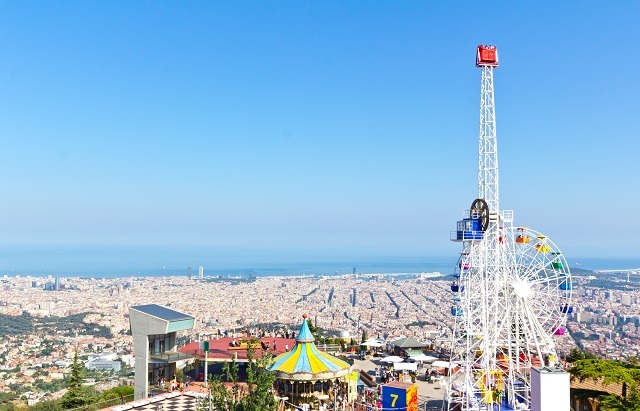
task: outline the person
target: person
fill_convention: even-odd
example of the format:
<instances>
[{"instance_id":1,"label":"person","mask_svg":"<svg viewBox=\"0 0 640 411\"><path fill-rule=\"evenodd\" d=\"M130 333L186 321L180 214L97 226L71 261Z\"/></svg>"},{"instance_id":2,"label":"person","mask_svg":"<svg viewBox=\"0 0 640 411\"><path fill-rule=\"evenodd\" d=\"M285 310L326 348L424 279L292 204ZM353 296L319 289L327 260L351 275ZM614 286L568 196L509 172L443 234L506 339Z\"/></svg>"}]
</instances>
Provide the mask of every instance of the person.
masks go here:
<instances>
[{"instance_id":1,"label":"person","mask_svg":"<svg viewBox=\"0 0 640 411\"><path fill-rule=\"evenodd\" d=\"M289 349L288 344L285 344L285 351L289 351Z\"/></svg>"},{"instance_id":2,"label":"person","mask_svg":"<svg viewBox=\"0 0 640 411\"><path fill-rule=\"evenodd\" d=\"M274 340L273 343L273 350L276 351L276 340Z\"/></svg>"},{"instance_id":3,"label":"person","mask_svg":"<svg viewBox=\"0 0 640 411\"><path fill-rule=\"evenodd\" d=\"M125 398L124 394L121 394L121 404L125 404Z\"/></svg>"}]
</instances>

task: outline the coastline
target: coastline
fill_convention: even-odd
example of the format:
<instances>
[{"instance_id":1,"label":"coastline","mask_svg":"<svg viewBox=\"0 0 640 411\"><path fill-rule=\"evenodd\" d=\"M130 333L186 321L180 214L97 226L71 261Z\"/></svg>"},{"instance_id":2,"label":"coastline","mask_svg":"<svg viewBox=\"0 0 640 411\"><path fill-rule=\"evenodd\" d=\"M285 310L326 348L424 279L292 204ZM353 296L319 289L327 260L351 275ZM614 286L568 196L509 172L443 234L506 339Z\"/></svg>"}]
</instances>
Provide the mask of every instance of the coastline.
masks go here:
<instances>
[{"instance_id":1,"label":"coastline","mask_svg":"<svg viewBox=\"0 0 640 411\"><path fill-rule=\"evenodd\" d=\"M265 250L174 247L74 246L6 246L0 248L0 276L22 276L45 277L52 276L106 278L187 276L189 266L193 276L197 276L199 267L203 266L206 277L280 277L309 275L320 276L336 276L355 273L364 274L413 274L438 272L445 276L453 273L458 259L458 253L434 255L404 252L395 253L363 248L312 252L302 252L298 250ZM627 270L640 268L640 258L576 257L566 255L570 269L594 271L607 270Z\"/></svg>"}]
</instances>

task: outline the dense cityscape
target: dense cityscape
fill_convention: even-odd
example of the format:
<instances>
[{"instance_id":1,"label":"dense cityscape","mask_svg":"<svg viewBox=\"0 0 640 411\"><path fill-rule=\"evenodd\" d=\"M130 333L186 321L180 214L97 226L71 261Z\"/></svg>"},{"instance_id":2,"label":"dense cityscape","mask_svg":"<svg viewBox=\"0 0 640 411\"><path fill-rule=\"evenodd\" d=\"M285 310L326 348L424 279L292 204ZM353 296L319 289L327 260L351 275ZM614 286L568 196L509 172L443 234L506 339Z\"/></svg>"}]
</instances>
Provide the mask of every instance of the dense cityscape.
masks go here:
<instances>
[{"instance_id":1,"label":"dense cityscape","mask_svg":"<svg viewBox=\"0 0 640 411\"><path fill-rule=\"evenodd\" d=\"M335 276L264 277L254 278L207 277L81 278L3 277L0 305L0 392L13 393L29 406L43 400L59 398L65 391L64 380L77 348L88 369L103 370L96 374L96 384L109 387L126 381L133 365L133 347L129 329L128 308L135 305L153 303L168 306L176 310L189 313L197 319L195 327L181 336L183 345L229 333L261 329L276 335L298 326L301 313L309 313L310 319L328 337L342 337L359 342L362 334L390 341L407 335L425 343L436 353L446 354L451 337L450 278L435 272L403 276L354 274ZM637 304L640 298L638 283L627 282L624 275L595 276L582 269L579 276L574 275L574 311L569 317L567 334L555 337L561 358L577 347L601 357L620 359L637 358L640 353L640 309Z\"/></svg>"}]
</instances>

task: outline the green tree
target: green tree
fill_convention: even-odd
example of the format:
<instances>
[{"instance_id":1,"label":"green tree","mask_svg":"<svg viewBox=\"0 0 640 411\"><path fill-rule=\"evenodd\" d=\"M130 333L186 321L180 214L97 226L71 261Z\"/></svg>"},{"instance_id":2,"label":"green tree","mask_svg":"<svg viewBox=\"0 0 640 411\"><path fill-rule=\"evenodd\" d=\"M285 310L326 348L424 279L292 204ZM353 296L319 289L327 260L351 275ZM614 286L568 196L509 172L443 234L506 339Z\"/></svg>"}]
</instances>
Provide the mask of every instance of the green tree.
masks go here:
<instances>
[{"instance_id":1,"label":"green tree","mask_svg":"<svg viewBox=\"0 0 640 411\"><path fill-rule=\"evenodd\" d=\"M325 342L323 337L321 335L320 329L316 326L315 326L310 318L307 318L307 324L310 331L314 337L318 342Z\"/></svg>"},{"instance_id":2,"label":"green tree","mask_svg":"<svg viewBox=\"0 0 640 411\"><path fill-rule=\"evenodd\" d=\"M12 411L16 410L16 407L14 403L12 402L8 402L6 403L0 403L0 410L5 411Z\"/></svg>"},{"instance_id":3,"label":"green tree","mask_svg":"<svg viewBox=\"0 0 640 411\"><path fill-rule=\"evenodd\" d=\"M10 401L17 399L18 395L15 393L10 393L0 392L0 411L12 411L16 409L16 408L15 404Z\"/></svg>"},{"instance_id":4,"label":"green tree","mask_svg":"<svg viewBox=\"0 0 640 411\"><path fill-rule=\"evenodd\" d=\"M361 337L361 343L364 343L367 339L367 335L365 330L363 329Z\"/></svg>"},{"instance_id":5,"label":"green tree","mask_svg":"<svg viewBox=\"0 0 640 411\"><path fill-rule=\"evenodd\" d=\"M600 406L600 411L640 411L640 395L637 384L634 386L630 387L627 397L620 397L616 395L608 395L601 397Z\"/></svg>"},{"instance_id":6,"label":"green tree","mask_svg":"<svg viewBox=\"0 0 640 411\"><path fill-rule=\"evenodd\" d=\"M33 406L29 407L29 411L59 411L62 409L60 404L59 401L53 400L49 401L45 401L39 402Z\"/></svg>"},{"instance_id":7,"label":"green tree","mask_svg":"<svg viewBox=\"0 0 640 411\"><path fill-rule=\"evenodd\" d=\"M581 360L590 359L597 359L597 357L592 353L588 351L584 351L579 349L580 348L573 348L570 352L567 358L568 362L573 362Z\"/></svg>"},{"instance_id":8,"label":"green tree","mask_svg":"<svg viewBox=\"0 0 640 411\"><path fill-rule=\"evenodd\" d=\"M68 390L62 397L60 400L60 404L63 409L77 408L89 404L92 400L92 393L89 388L82 385L82 380L84 376L84 367L79 358L77 348L74 355L73 362L70 367L70 371L67 383Z\"/></svg>"},{"instance_id":9,"label":"green tree","mask_svg":"<svg viewBox=\"0 0 640 411\"><path fill-rule=\"evenodd\" d=\"M211 395L211 402L213 406L213 409L221 411L240 411L238 398L241 391L241 387L238 380L238 365L232 358L232 361L224 364L223 369L223 375L210 375L208 383ZM226 381L231 383L231 390L229 390L223 380L223 376L225 377Z\"/></svg>"},{"instance_id":10,"label":"green tree","mask_svg":"<svg viewBox=\"0 0 640 411\"><path fill-rule=\"evenodd\" d=\"M272 391L275 380L275 373L266 368L270 363L272 358L271 354L263 351L261 357L256 357L256 351L254 347L258 340L254 339L247 344L247 378L246 385L239 382L238 373L238 365L234 360L224 365L223 369L225 378L229 384L225 384L221 375L212 376L209 381L213 408L220 411L267 411L276 409L277 403Z\"/></svg>"},{"instance_id":11,"label":"green tree","mask_svg":"<svg viewBox=\"0 0 640 411\"><path fill-rule=\"evenodd\" d=\"M640 411L640 394L638 384L640 377L640 367L636 366L616 360L602 359L583 359L575 362L570 370L571 377L582 381L589 379L600 382L604 387L612 383L617 383L622 385L622 395L619 396L611 394L600 396L600 410L605 411Z\"/></svg>"},{"instance_id":12,"label":"green tree","mask_svg":"<svg viewBox=\"0 0 640 411\"><path fill-rule=\"evenodd\" d=\"M256 357L256 350L253 344L249 344L247 350L247 394L241 398L242 409L245 411L275 410L277 403L272 391L275 380L275 372L268 370L268 366L272 360L272 354L263 350L261 357Z\"/></svg>"},{"instance_id":13,"label":"green tree","mask_svg":"<svg viewBox=\"0 0 640 411\"><path fill-rule=\"evenodd\" d=\"M96 400L99 404L99 408L104 408L120 404L121 400L121 396L124 396L125 401L132 401L134 397L134 388L130 386L117 386L106 391L102 392Z\"/></svg>"}]
</instances>

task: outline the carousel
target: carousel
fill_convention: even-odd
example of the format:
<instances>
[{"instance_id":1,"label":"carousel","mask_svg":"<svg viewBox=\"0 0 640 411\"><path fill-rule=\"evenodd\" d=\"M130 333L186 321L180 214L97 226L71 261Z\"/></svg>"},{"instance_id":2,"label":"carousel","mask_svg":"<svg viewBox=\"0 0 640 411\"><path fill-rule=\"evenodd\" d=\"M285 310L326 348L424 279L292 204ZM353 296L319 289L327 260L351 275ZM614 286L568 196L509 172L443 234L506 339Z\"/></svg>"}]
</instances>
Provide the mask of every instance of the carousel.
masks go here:
<instances>
[{"instance_id":1,"label":"carousel","mask_svg":"<svg viewBox=\"0 0 640 411\"><path fill-rule=\"evenodd\" d=\"M308 403L311 407L324 403L332 403L338 399L348 401L357 390L357 375L354 376L348 363L318 349L315 345L315 339L307 324L307 315L304 313L302 325L297 335L295 344L291 350L276 357L267 369L276 372L276 380L275 387L280 397L288 403L298 407Z\"/></svg>"}]
</instances>

